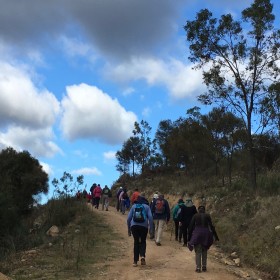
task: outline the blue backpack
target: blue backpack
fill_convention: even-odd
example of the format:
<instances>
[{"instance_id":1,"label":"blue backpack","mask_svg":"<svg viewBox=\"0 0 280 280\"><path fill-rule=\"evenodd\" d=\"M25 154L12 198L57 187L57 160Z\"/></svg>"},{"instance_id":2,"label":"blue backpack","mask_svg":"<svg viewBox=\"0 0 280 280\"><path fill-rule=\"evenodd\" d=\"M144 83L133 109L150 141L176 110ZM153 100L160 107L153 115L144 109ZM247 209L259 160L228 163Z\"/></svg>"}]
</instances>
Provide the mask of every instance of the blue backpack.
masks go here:
<instances>
[{"instance_id":1,"label":"blue backpack","mask_svg":"<svg viewBox=\"0 0 280 280\"><path fill-rule=\"evenodd\" d=\"M134 209L133 216L133 221L138 223L142 223L146 221L147 217L145 207L141 204L136 204Z\"/></svg>"}]
</instances>

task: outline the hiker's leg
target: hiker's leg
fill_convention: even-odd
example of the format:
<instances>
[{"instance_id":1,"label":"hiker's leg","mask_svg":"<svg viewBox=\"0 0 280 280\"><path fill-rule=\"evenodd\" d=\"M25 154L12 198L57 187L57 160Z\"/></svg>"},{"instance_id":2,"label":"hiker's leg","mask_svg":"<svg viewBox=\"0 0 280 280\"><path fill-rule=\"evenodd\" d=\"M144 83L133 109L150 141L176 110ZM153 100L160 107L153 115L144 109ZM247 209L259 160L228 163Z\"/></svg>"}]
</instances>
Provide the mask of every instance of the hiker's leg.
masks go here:
<instances>
[{"instance_id":1,"label":"hiker's leg","mask_svg":"<svg viewBox=\"0 0 280 280\"><path fill-rule=\"evenodd\" d=\"M179 221L174 221L175 229L175 239L178 240L179 226Z\"/></svg>"},{"instance_id":2,"label":"hiker's leg","mask_svg":"<svg viewBox=\"0 0 280 280\"><path fill-rule=\"evenodd\" d=\"M105 198L103 194L102 196L102 210L104 210L105 200Z\"/></svg>"},{"instance_id":3,"label":"hiker's leg","mask_svg":"<svg viewBox=\"0 0 280 280\"><path fill-rule=\"evenodd\" d=\"M139 248L139 253L140 257L144 257L145 259L146 251L146 241L148 230L149 229L143 226L139 226L140 238L139 243L140 241Z\"/></svg>"},{"instance_id":4,"label":"hiker's leg","mask_svg":"<svg viewBox=\"0 0 280 280\"><path fill-rule=\"evenodd\" d=\"M156 242L159 243L161 242L163 232L165 224L166 224L166 221L161 219L162 220L158 220L158 234Z\"/></svg>"},{"instance_id":5,"label":"hiker's leg","mask_svg":"<svg viewBox=\"0 0 280 280\"><path fill-rule=\"evenodd\" d=\"M134 240L134 263L137 263L139 260L139 243L140 235L139 226L133 226L132 225L131 230Z\"/></svg>"},{"instance_id":6,"label":"hiker's leg","mask_svg":"<svg viewBox=\"0 0 280 280\"><path fill-rule=\"evenodd\" d=\"M106 210L108 210L109 204L109 198L107 197L105 197L105 206Z\"/></svg>"},{"instance_id":7,"label":"hiker's leg","mask_svg":"<svg viewBox=\"0 0 280 280\"><path fill-rule=\"evenodd\" d=\"M154 222L155 227L154 234L156 243L157 242L159 242L158 239L158 234L159 224L159 220L155 219Z\"/></svg>"},{"instance_id":8,"label":"hiker's leg","mask_svg":"<svg viewBox=\"0 0 280 280\"><path fill-rule=\"evenodd\" d=\"M196 267L197 269L201 269L201 265L202 251L202 247L199 243L199 245L196 245L194 246L196 258Z\"/></svg>"},{"instance_id":9,"label":"hiker's leg","mask_svg":"<svg viewBox=\"0 0 280 280\"><path fill-rule=\"evenodd\" d=\"M182 226L183 242L185 244L187 244L188 241L187 236L187 227L186 223L183 223Z\"/></svg>"},{"instance_id":10,"label":"hiker's leg","mask_svg":"<svg viewBox=\"0 0 280 280\"><path fill-rule=\"evenodd\" d=\"M207 267L207 249L203 247L202 248L202 267L205 268Z\"/></svg>"}]
</instances>

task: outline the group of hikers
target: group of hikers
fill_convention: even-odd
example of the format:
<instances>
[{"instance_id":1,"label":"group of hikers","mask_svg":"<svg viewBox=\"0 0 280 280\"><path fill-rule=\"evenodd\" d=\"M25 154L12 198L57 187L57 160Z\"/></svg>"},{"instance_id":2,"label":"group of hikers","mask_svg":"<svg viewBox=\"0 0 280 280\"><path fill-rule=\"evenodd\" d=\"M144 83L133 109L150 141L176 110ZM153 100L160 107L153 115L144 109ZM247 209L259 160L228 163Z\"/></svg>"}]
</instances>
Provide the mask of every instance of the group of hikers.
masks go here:
<instances>
[{"instance_id":1,"label":"group of hikers","mask_svg":"<svg viewBox=\"0 0 280 280\"><path fill-rule=\"evenodd\" d=\"M77 199L80 199L82 196L88 203L92 203L93 206L97 209L99 209L100 202L101 200L102 209L108 211L109 207L110 198L112 197L112 193L110 188L106 185L105 185L103 189L101 188L100 184L93 183L93 185L91 187L89 193L85 188L82 193L79 190L76 195Z\"/></svg>"},{"instance_id":2,"label":"group of hikers","mask_svg":"<svg viewBox=\"0 0 280 280\"><path fill-rule=\"evenodd\" d=\"M134 240L134 253L133 266L137 267L140 260L141 265L146 265L146 241L148 234L151 240L154 240L157 246L161 246L163 233L166 226L172 217L174 225L173 229L175 236L175 240L182 244L183 247L187 247L190 251L195 250L196 272L207 272L207 252L215 240L219 240L210 216L206 211L205 205L199 205L197 209L190 197L184 200L180 198L172 209L162 193L155 192L150 203L146 198L145 193L141 192L136 188L129 197L126 187L121 186L116 193L116 210L124 214L126 210L128 211L127 222L128 236L133 236ZM102 202L102 209L108 211L109 201L112 196L112 192L106 184L103 190L99 184L94 183L90 189L89 194L85 189L82 195L97 209L99 209L100 199Z\"/></svg>"},{"instance_id":3,"label":"group of hikers","mask_svg":"<svg viewBox=\"0 0 280 280\"><path fill-rule=\"evenodd\" d=\"M190 197L184 201L181 197L175 206L171 210L168 202L161 193L155 192L150 203L146 198L144 193L140 193L138 189L135 189L130 199L132 205L129 211L127 218L128 235L134 237L134 255L133 266L137 267L140 260L141 265L146 265L146 241L148 233L157 246L161 246L162 237L165 227L169 222L172 216L174 226L175 240L181 243L191 251L195 251L196 272L207 272L207 252L214 240L218 241L219 239L212 222L211 217L206 211L205 205L199 205L197 209ZM120 193L124 191L122 187L117 194L119 205L117 205L118 212L122 207L122 198Z\"/></svg>"}]
</instances>

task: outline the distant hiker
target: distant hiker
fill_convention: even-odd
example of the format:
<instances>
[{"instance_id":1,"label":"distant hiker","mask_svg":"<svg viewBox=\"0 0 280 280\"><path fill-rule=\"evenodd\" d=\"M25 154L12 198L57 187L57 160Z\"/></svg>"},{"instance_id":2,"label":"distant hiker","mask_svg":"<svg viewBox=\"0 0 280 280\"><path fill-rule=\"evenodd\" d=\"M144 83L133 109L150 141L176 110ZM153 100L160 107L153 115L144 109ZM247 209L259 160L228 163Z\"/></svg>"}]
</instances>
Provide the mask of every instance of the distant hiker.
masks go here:
<instances>
[{"instance_id":1,"label":"distant hiker","mask_svg":"<svg viewBox=\"0 0 280 280\"><path fill-rule=\"evenodd\" d=\"M179 222L179 225L183 234L183 246L186 247L187 247L187 243L189 239L188 237L189 231L189 226L193 216L197 213L197 210L194 204L193 203L191 198L187 198L186 201L186 203L181 206L181 212L178 218ZM181 239L179 239L179 242L181 242Z\"/></svg>"},{"instance_id":2,"label":"distant hiker","mask_svg":"<svg viewBox=\"0 0 280 280\"><path fill-rule=\"evenodd\" d=\"M103 211L105 206L106 211L108 211L109 203L109 196L111 191L110 190L106 184L102 191L102 209Z\"/></svg>"},{"instance_id":3,"label":"distant hiker","mask_svg":"<svg viewBox=\"0 0 280 280\"><path fill-rule=\"evenodd\" d=\"M195 256L196 266L196 272L201 272L201 268L204 273L207 269L207 252L213 243L214 239L218 241L219 239L216 232L211 219L210 215L205 213L205 206L202 205L198 207L198 213L195 214L192 219L189 227L190 231L190 239L188 243L189 250L192 251L194 247L196 258Z\"/></svg>"},{"instance_id":4,"label":"distant hiker","mask_svg":"<svg viewBox=\"0 0 280 280\"><path fill-rule=\"evenodd\" d=\"M102 189L99 183L95 188L93 192L94 197L95 201L95 208L97 209L99 208L99 204L102 193Z\"/></svg>"},{"instance_id":5,"label":"distant hiker","mask_svg":"<svg viewBox=\"0 0 280 280\"><path fill-rule=\"evenodd\" d=\"M170 209L168 201L165 199L163 194L159 194L158 198L153 202L151 210L152 210L153 219L155 224L155 241L157 246L161 246L161 241L163 232L165 225L169 222L170 218Z\"/></svg>"},{"instance_id":6,"label":"distant hiker","mask_svg":"<svg viewBox=\"0 0 280 280\"><path fill-rule=\"evenodd\" d=\"M90 189L91 194L92 198L92 205L95 206L96 205L95 201L94 192L95 187L96 189L97 184L95 183L94 182Z\"/></svg>"},{"instance_id":7,"label":"distant hiker","mask_svg":"<svg viewBox=\"0 0 280 280\"><path fill-rule=\"evenodd\" d=\"M137 189L139 188L135 188L134 192L132 194L131 199L130 197L131 204L135 204L134 203L137 199L140 194L139 190Z\"/></svg>"},{"instance_id":8,"label":"distant hiker","mask_svg":"<svg viewBox=\"0 0 280 280\"><path fill-rule=\"evenodd\" d=\"M152 211L152 206L155 201L158 197L158 192L155 192L153 196L152 201L150 203L150 208ZM152 231L149 231L150 239L152 240L154 239L155 229L155 225L153 221L153 226Z\"/></svg>"},{"instance_id":9,"label":"distant hiker","mask_svg":"<svg viewBox=\"0 0 280 280\"><path fill-rule=\"evenodd\" d=\"M91 192L89 192L86 197L86 199L88 203L92 202L92 196Z\"/></svg>"},{"instance_id":10,"label":"distant hiker","mask_svg":"<svg viewBox=\"0 0 280 280\"><path fill-rule=\"evenodd\" d=\"M179 225L179 219L181 212L181 208L184 204L184 203L183 199L179 199L177 203L174 207L172 211L172 217L174 222L175 230L175 240L181 242L182 236L183 234L180 226Z\"/></svg>"},{"instance_id":11,"label":"distant hiker","mask_svg":"<svg viewBox=\"0 0 280 280\"><path fill-rule=\"evenodd\" d=\"M120 208L121 213L124 214L126 209L129 209L130 205L130 201L126 188L123 188L123 189L119 196Z\"/></svg>"},{"instance_id":12,"label":"distant hiker","mask_svg":"<svg viewBox=\"0 0 280 280\"><path fill-rule=\"evenodd\" d=\"M79 189L78 192L77 191L76 196L77 200L80 200L81 196L81 193Z\"/></svg>"},{"instance_id":13,"label":"distant hiker","mask_svg":"<svg viewBox=\"0 0 280 280\"><path fill-rule=\"evenodd\" d=\"M123 190L123 189L122 185L117 191L116 196L117 201L116 208L118 212L120 209L120 202L119 198L120 194Z\"/></svg>"},{"instance_id":14,"label":"distant hiker","mask_svg":"<svg viewBox=\"0 0 280 280\"><path fill-rule=\"evenodd\" d=\"M84 199L86 199L87 196L87 192L85 187L82 194Z\"/></svg>"},{"instance_id":15,"label":"distant hiker","mask_svg":"<svg viewBox=\"0 0 280 280\"><path fill-rule=\"evenodd\" d=\"M128 232L129 236L132 233L134 240L134 255L133 266L137 266L140 257L141 265L146 265L146 239L148 231L148 228L152 229L153 220L152 215L150 208L147 204L147 200L145 198L143 192L138 197L136 202L132 206L128 214L127 220Z\"/></svg>"}]
</instances>

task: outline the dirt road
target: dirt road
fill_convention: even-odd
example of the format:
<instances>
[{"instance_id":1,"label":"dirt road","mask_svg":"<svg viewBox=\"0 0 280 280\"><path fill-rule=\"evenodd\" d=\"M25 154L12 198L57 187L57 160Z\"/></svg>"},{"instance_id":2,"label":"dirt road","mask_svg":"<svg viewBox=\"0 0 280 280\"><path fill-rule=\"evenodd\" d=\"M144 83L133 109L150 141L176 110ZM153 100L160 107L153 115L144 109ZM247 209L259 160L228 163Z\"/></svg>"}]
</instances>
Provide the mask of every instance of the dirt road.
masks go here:
<instances>
[{"instance_id":1,"label":"dirt road","mask_svg":"<svg viewBox=\"0 0 280 280\"><path fill-rule=\"evenodd\" d=\"M102 280L137 280L141 279L150 280L163 279L170 280L183 279L194 280L198 279L217 280L257 279L255 275L253 277L251 271L247 271L241 268L231 267L221 263L215 259L215 246L212 246L209 251L208 258L207 272L195 273L195 253L190 251L181 244L174 240L174 234L171 241L171 235L170 231L165 231L163 235L162 246L156 246L155 242L147 238L146 267L139 264L136 268L132 266L133 260L133 237L128 237L126 224L127 212L124 216L111 206L109 211L105 211L94 209L93 210L104 217L104 220L114 228L123 238L119 241L119 245L124 249L117 260L110 260L104 265L108 267L106 271L95 274L95 279Z\"/></svg>"}]
</instances>

